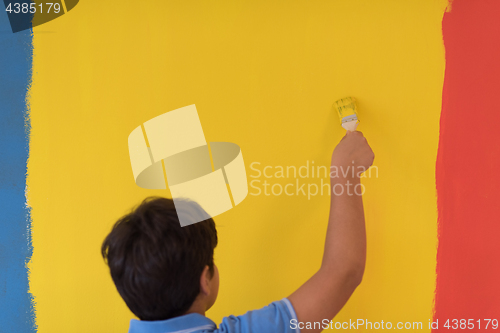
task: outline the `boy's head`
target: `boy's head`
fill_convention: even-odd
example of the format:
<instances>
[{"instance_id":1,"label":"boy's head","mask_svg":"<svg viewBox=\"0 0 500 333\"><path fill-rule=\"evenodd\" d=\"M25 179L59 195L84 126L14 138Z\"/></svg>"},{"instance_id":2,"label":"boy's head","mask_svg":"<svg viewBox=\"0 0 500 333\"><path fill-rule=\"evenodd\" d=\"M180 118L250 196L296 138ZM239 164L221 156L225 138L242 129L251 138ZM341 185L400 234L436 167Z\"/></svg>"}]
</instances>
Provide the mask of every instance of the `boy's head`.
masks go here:
<instances>
[{"instance_id":1,"label":"boy's head","mask_svg":"<svg viewBox=\"0 0 500 333\"><path fill-rule=\"evenodd\" d=\"M151 197L145 199L137 208L117 221L103 243L101 251L109 266L111 275L118 291L131 311L142 320L163 320L182 315L191 310L195 300L207 309L214 304L218 291L218 272L213 260L213 253L218 241L216 228L212 218L181 228L173 200L159 197ZM204 212L198 204L188 201L177 202L177 210L182 210L182 213L195 218Z\"/></svg>"}]
</instances>

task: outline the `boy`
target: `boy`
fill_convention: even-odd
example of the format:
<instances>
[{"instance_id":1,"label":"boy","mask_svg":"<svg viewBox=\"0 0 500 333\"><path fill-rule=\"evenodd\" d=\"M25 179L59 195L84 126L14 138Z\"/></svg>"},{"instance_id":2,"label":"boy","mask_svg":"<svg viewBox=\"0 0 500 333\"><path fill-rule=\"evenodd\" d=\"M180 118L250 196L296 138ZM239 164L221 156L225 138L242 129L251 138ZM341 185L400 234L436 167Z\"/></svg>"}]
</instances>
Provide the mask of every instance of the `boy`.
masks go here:
<instances>
[{"instance_id":1,"label":"boy","mask_svg":"<svg viewBox=\"0 0 500 333\"><path fill-rule=\"evenodd\" d=\"M373 164L374 154L361 132L348 132L333 151L331 165L343 171L340 177L331 179L331 205L323 259L320 269L307 281L288 297L270 304L262 309L250 311L240 316L225 317L218 329L213 321L205 317L205 313L214 303L218 294L219 278L217 267L213 261L213 253L218 241L214 221L210 219L181 228L172 199L148 198L131 213L121 218L114 226L102 245L102 255L107 260L112 278L120 294L130 309L140 320L131 319L129 333L237 333L321 332L324 324L329 322L340 310L360 283L364 272L366 253L366 242L364 216L361 194L353 190L360 183L359 172L367 169ZM186 201L176 210L195 217L203 213L201 207L193 202ZM356 168L354 175L350 167Z\"/></svg>"}]
</instances>

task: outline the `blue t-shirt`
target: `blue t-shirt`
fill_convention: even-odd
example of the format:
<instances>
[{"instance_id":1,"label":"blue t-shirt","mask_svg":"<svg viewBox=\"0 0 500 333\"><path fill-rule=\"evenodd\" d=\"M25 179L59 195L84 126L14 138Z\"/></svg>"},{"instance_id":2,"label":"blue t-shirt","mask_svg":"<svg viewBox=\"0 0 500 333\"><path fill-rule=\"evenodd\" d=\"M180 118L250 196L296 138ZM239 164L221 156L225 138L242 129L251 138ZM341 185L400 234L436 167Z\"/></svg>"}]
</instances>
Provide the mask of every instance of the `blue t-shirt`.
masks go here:
<instances>
[{"instance_id":1,"label":"blue t-shirt","mask_svg":"<svg viewBox=\"0 0 500 333\"><path fill-rule=\"evenodd\" d=\"M129 333L300 333L298 328L294 329L290 328L297 326L290 323L293 318L297 323L297 317L291 303L286 297L281 300L274 302L260 309L247 312L240 316L232 316L224 317L218 329L216 324L210 319L198 313L193 313L161 321L143 321L132 319L130 323Z\"/></svg>"}]
</instances>

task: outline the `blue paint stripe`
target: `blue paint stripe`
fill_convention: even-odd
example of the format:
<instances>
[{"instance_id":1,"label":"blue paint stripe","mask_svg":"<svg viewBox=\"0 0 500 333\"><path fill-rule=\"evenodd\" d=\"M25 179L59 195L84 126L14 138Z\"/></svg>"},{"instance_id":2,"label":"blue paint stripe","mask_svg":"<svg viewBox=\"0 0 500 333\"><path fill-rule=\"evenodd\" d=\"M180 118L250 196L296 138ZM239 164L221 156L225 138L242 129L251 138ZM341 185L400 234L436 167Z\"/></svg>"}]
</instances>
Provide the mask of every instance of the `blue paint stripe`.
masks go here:
<instances>
[{"instance_id":1,"label":"blue paint stripe","mask_svg":"<svg viewBox=\"0 0 500 333\"><path fill-rule=\"evenodd\" d=\"M31 30L16 33L12 33L8 18L4 8L0 5L0 186L0 332L36 332L36 328L32 294L28 294L28 274L26 266L32 255L30 210L26 208L25 193L30 126L26 102L26 98L31 81L32 59L32 41Z\"/></svg>"}]
</instances>

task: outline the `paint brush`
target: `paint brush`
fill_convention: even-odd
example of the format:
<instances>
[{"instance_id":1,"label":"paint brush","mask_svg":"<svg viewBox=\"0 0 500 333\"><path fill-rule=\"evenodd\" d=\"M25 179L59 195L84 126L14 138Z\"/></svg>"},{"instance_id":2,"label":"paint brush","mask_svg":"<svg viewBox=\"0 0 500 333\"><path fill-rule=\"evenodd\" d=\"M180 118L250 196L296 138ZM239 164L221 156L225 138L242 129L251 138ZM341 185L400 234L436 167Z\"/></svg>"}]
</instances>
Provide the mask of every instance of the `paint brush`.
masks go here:
<instances>
[{"instance_id":1,"label":"paint brush","mask_svg":"<svg viewBox=\"0 0 500 333\"><path fill-rule=\"evenodd\" d=\"M355 131L359 123L358 117L357 116L357 112L356 101L354 97L347 97L336 101L334 105L338 113L341 123L342 127L348 131Z\"/></svg>"}]
</instances>

